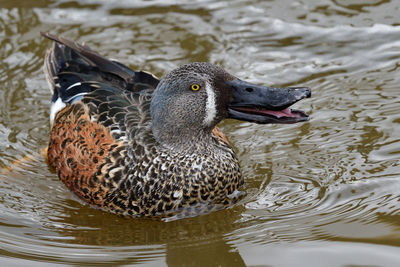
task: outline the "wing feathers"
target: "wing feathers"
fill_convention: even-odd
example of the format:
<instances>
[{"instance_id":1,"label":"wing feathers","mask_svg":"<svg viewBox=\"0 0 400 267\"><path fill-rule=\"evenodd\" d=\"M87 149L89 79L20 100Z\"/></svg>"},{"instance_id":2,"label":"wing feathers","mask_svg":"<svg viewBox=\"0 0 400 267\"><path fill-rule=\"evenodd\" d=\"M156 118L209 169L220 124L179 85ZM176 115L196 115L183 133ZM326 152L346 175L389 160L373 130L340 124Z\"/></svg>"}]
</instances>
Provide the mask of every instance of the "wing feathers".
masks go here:
<instances>
[{"instance_id":1,"label":"wing feathers","mask_svg":"<svg viewBox=\"0 0 400 267\"><path fill-rule=\"evenodd\" d=\"M149 105L152 93L159 81L154 75L141 71L136 72L121 63L105 58L85 45L73 42L64 38L47 33L40 33L45 37L54 41L52 48L46 53L45 68L46 75L53 93L52 103L53 109L52 118L67 104L73 104L78 101L83 103L86 107L92 122L96 122L109 129L110 133L117 139L133 137L132 133L136 132L140 125L150 124L150 116Z\"/></svg>"}]
</instances>

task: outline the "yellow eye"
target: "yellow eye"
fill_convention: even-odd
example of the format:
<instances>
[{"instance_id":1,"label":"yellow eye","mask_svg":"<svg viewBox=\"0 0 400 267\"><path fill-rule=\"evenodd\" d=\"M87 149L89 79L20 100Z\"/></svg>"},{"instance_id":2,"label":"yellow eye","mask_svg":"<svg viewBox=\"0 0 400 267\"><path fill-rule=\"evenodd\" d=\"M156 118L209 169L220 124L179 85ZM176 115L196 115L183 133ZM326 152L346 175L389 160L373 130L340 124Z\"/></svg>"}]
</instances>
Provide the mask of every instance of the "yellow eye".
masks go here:
<instances>
[{"instance_id":1,"label":"yellow eye","mask_svg":"<svg viewBox=\"0 0 400 267\"><path fill-rule=\"evenodd\" d=\"M200 88L201 87L197 84L192 84L191 87L192 90L195 91L199 90Z\"/></svg>"}]
</instances>

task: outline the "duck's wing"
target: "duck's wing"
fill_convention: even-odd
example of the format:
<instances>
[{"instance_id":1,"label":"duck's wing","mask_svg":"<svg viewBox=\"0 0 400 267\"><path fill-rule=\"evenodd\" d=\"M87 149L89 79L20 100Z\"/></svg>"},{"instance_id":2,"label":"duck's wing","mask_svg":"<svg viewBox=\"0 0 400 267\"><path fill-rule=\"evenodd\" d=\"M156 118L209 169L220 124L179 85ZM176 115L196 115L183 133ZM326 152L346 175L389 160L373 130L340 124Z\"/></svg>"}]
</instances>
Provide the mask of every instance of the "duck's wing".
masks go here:
<instances>
[{"instance_id":1,"label":"duck's wing","mask_svg":"<svg viewBox=\"0 0 400 267\"><path fill-rule=\"evenodd\" d=\"M82 199L94 205L102 207L107 196L116 186L127 171L127 165L125 161L138 156L152 140L150 112L150 105L152 93L157 85L159 80L149 73L134 71L122 64L105 58L86 46L46 33L41 34L55 42L51 49L47 52L45 62L45 72L53 93L51 111L51 120L52 126L48 152L48 162L56 171L63 182Z\"/></svg>"},{"instance_id":2,"label":"duck's wing","mask_svg":"<svg viewBox=\"0 0 400 267\"><path fill-rule=\"evenodd\" d=\"M47 78L51 85L51 90L54 91L57 81L57 77L61 74L74 74L81 77L81 81L93 80L106 82L126 90L135 91L143 89L154 89L160 80L150 73L139 71L133 71L128 67L116 61L105 58L86 45L77 43L61 37L47 33L42 32L41 35L49 39L54 41L53 48L48 51L46 55L46 61L45 68ZM70 80L65 81L62 85L67 86L68 82L72 84L80 79L77 76L74 80L72 76Z\"/></svg>"},{"instance_id":3,"label":"duck's wing","mask_svg":"<svg viewBox=\"0 0 400 267\"><path fill-rule=\"evenodd\" d=\"M73 42L64 38L47 33L42 33L42 35L54 41L53 47L46 53L45 68L45 72L50 85L50 88L53 93L50 118L52 123L58 112L66 107L74 104L80 102L84 103L88 108L90 119L111 129L113 133L124 132L127 124L135 128L135 122L141 121L150 114L147 107L152 93L159 81L155 76L149 73L141 71L134 71L119 62L107 59L85 45Z\"/></svg>"}]
</instances>

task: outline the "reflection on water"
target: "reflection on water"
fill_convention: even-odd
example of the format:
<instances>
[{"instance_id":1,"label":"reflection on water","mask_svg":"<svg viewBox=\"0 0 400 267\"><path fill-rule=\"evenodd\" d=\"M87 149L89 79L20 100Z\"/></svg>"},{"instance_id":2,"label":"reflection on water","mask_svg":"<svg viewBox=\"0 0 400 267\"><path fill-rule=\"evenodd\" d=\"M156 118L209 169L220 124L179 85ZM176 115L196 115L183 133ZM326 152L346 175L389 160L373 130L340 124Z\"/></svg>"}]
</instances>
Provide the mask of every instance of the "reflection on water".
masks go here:
<instances>
[{"instance_id":1,"label":"reflection on water","mask_svg":"<svg viewBox=\"0 0 400 267\"><path fill-rule=\"evenodd\" d=\"M3 263L28 266L37 263L106 264L122 265L144 263L154 266L266 266L324 266L329 262L332 266L353 265L395 266L399 262L400 136L399 62L400 56L398 2L389 0L315 1L207 1L94 1L1 1L0 6L0 86L0 193L0 246ZM240 77L257 83L281 86L310 86L314 97L296 104L312 116L310 122L294 125L257 125L230 120L220 124L238 153L246 179L248 196L235 207L203 216L166 223L142 219L130 219L103 213L83 205L61 184L40 155L48 140L49 94L42 70L43 56L50 43L39 37L39 31L49 31L86 43L106 56L120 60L135 69L144 69L160 76L179 65L194 61L209 61L220 65Z\"/></svg>"}]
</instances>

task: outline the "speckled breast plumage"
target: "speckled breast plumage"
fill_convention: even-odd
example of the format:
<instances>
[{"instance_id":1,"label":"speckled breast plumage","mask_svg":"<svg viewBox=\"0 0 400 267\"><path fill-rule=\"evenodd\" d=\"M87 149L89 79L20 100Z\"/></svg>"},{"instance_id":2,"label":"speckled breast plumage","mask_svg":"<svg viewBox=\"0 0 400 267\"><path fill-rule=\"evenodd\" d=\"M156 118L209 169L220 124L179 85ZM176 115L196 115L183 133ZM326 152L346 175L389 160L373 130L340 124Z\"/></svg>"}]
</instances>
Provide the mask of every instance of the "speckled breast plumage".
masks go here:
<instances>
[{"instance_id":1,"label":"speckled breast plumage","mask_svg":"<svg viewBox=\"0 0 400 267\"><path fill-rule=\"evenodd\" d=\"M178 151L170 150L158 144L153 135L151 125L150 104L154 88L158 81L144 73L134 72L121 65L102 58L108 64L115 63L112 67L103 66L99 70L98 62L91 64L82 59L81 50L89 48L57 39L58 42L48 54L48 72L54 79L54 98L62 98L67 104L56 113L52 126L48 154L48 161L65 185L81 199L93 206L113 213L138 217L142 216L171 217L187 217L225 207L238 199L238 191L243 182L235 153L216 128L207 142L192 143L192 150ZM122 78L126 73L130 75L129 79ZM91 53L100 58L100 56L88 49Z\"/></svg>"}]
</instances>

